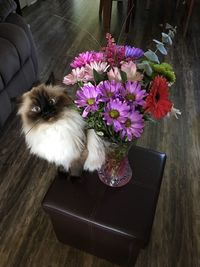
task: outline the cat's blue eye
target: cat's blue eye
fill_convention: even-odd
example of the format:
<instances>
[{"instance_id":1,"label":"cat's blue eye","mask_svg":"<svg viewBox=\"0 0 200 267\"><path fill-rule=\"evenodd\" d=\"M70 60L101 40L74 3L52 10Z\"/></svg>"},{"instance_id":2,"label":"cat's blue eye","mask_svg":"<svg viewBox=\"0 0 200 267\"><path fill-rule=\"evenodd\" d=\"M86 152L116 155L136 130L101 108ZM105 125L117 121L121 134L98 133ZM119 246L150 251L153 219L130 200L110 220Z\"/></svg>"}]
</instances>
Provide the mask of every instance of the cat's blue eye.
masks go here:
<instances>
[{"instance_id":1,"label":"cat's blue eye","mask_svg":"<svg viewBox=\"0 0 200 267\"><path fill-rule=\"evenodd\" d=\"M51 105L55 105L56 103L56 99L52 98L50 99L49 100L49 104Z\"/></svg>"},{"instance_id":2,"label":"cat's blue eye","mask_svg":"<svg viewBox=\"0 0 200 267\"><path fill-rule=\"evenodd\" d=\"M42 109L38 106L34 106L31 110L32 112L39 113L41 110Z\"/></svg>"}]
</instances>

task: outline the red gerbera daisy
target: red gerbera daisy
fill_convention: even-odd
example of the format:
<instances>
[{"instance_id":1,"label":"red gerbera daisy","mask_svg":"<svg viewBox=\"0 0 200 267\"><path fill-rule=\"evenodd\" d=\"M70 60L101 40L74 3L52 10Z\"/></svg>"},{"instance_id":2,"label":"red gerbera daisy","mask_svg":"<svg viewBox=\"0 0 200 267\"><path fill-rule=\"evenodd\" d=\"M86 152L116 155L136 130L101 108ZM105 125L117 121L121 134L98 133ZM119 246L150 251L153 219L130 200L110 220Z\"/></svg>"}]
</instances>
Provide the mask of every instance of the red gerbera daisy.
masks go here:
<instances>
[{"instance_id":1,"label":"red gerbera daisy","mask_svg":"<svg viewBox=\"0 0 200 267\"><path fill-rule=\"evenodd\" d=\"M158 76L156 76L152 83L148 97L146 99L145 112L150 112L153 116L156 119L160 119L166 115L170 111L172 107L172 103L170 101L168 97L168 86L167 81L164 77Z\"/></svg>"}]
</instances>

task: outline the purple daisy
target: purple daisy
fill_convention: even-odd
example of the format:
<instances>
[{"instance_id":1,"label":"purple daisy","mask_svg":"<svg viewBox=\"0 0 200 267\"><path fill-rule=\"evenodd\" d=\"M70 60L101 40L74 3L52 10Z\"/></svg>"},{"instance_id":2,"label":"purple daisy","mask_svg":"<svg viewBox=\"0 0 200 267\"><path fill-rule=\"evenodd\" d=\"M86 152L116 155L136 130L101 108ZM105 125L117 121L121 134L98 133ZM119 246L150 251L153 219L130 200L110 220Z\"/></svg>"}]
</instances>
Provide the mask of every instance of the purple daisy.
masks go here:
<instances>
[{"instance_id":1,"label":"purple daisy","mask_svg":"<svg viewBox=\"0 0 200 267\"><path fill-rule=\"evenodd\" d=\"M86 51L86 52L81 53L76 57L75 57L74 61L69 65L73 68L75 68L85 66L87 64L89 64L94 61L99 62L99 61L103 61L104 57L104 54L101 52L90 51Z\"/></svg>"},{"instance_id":2,"label":"purple daisy","mask_svg":"<svg viewBox=\"0 0 200 267\"><path fill-rule=\"evenodd\" d=\"M93 112L97 110L98 110L99 98L99 91L96 87L91 84L87 84L89 85L86 85L79 90L77 91L76 95L77 99L74 102L76 103L78 107L85 108L83 112L82 116L85 117L87 116L89 112Z\"/></svg>"},{"instance_id":3,"label":"purple daisy","mask_svg":"<svg viewBox=\"0 0 200 267\"><path fill-rule=\"evenodd\" d=\"M128 58L138 59L144 55L144 51L142 49L129 46L125 46L125 57Z\"/></svg>"},{"instance_id":4,"label":"purple daisy","mask_svg":"<svg viewBox=\"0 0 200 267\"><path fill-rule=\"evenodd\" d=\"M104 101L108 101L110 98L115 97L123 90L124 90L123 86L122 84L117 82L113 80L114 81L104 81L99 84L98 87L99 90L101 95L101 100Z\"/></svg>"},{"instance_id":5,"label":"purple daisy","mask_svg":"<svg viewBox=\"0 0 200 267\"><path fill-rule=\"evenodd\" d=\"M118 99L111 99L109 103L108 101L106 108L105 106L104 118L106 121L107 125L113 125L114 130L117 132L118 132L123 129L123 126L125 122L127 119L128 114L130 110L130 108L127 103L123 102Z\"/></svg>"},{"instance_id":6,"label":"purple daisy","mask_svg":"<svg viewBox=\"0 0 200 267\"><path fill-rule=\"evenodd\" d=\"M133 82L127 81L125 85L125 90L121 92L123 96L128 102L132 102L136 107L138 105L143 106L145 104L145 100L144 99L147 95L146 90L142 90L140 83L136 82L138 81Z\"/></svg>"},{"instance_id":7,"label":"purple daisy","mask_svg":"<svg viewBox=\"0 0 200 267\"><path fill-rule=\"evenodd\" d=\"M122 139L123 138L128 138L128 141L131 141L134 137L137 138L141 137L142 132L143 134L144 125L144 121L141 114L138 113L140 112L133 110L128 114L128 117L125 122L124 125L123 129L121 132Z\"/></svg>"}]
</instances>

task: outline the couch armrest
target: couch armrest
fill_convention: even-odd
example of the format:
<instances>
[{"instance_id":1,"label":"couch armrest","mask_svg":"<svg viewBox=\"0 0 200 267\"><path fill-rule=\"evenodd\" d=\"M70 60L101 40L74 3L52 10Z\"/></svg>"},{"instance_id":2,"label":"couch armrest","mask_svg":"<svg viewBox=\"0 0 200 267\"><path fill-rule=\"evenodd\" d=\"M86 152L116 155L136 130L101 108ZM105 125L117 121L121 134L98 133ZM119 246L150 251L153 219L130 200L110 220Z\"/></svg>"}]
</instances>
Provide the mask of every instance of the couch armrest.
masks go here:
<instances>
[{"instance_id":1,"label":"couch armrest","mask_svg":"<svg viewBox=\"0 0 200 267\"><path fill-rule=\"evenodd\" d=\"M16 25L20 26L23 29L30 41L31 48L32 52L32 58L34 66L36 77L38 77L38 64L36 50L35 43L33 39L33 38L29 25L27 25L23 18L20 15L13 13L7 17L6 22Z\"/></svg>"},{"instance_id":2,"label":"couch armrest","mask_svg":"<svg viewBox=\"0 0 200 267\"><path fill-rule=\"evenodd\" d=\"M9 14L16 10L17 6L14 0L0 0L0 22L2 22L6 19Z\"/></svg>"}]
</instances>

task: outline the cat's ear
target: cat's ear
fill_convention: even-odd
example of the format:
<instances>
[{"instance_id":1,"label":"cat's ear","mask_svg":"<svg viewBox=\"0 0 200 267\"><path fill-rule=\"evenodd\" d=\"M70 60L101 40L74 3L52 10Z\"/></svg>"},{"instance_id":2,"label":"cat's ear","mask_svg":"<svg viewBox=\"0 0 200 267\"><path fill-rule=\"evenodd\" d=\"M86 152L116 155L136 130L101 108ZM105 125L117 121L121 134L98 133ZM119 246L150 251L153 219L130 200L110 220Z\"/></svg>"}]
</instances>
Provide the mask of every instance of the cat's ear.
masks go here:
<instances>
[{"instance_id":1,"label":"cat's ear","mask_svg":"<svg viewBox=\"0 0 200 267\"><path fill-rule=\"evenodd\" d=\"M45 83L45 85L55 85L56 82L55 77L53 72L50 73L52 74L50 74L48 79Z\"/></svg>"},{"instance_id":2,"label":"cat's ear","mask_svg":"<svg viewBox=\"0 0 200 267\"><path fill-rule=\"evenodd\" d=\"M26 92L23 94L15 98L15 99L17 106L21 106L25 99L29 94L29 90L28 92Z\"/></svg>"},{"instance_id":3,"label":"cat's ear","mask_svg":"<svg viewBox=\"0 0 200 267\"><path fill-rule=\"evenodd\" d=\"M17 115L20 115L25 112L25 109L23 108L24 104L26 106L25 104L26 98L29 94L29 92L24 93L23 95L16 97L16 103L17 111L18 109Z\"/></svg>"}]
</instances>

